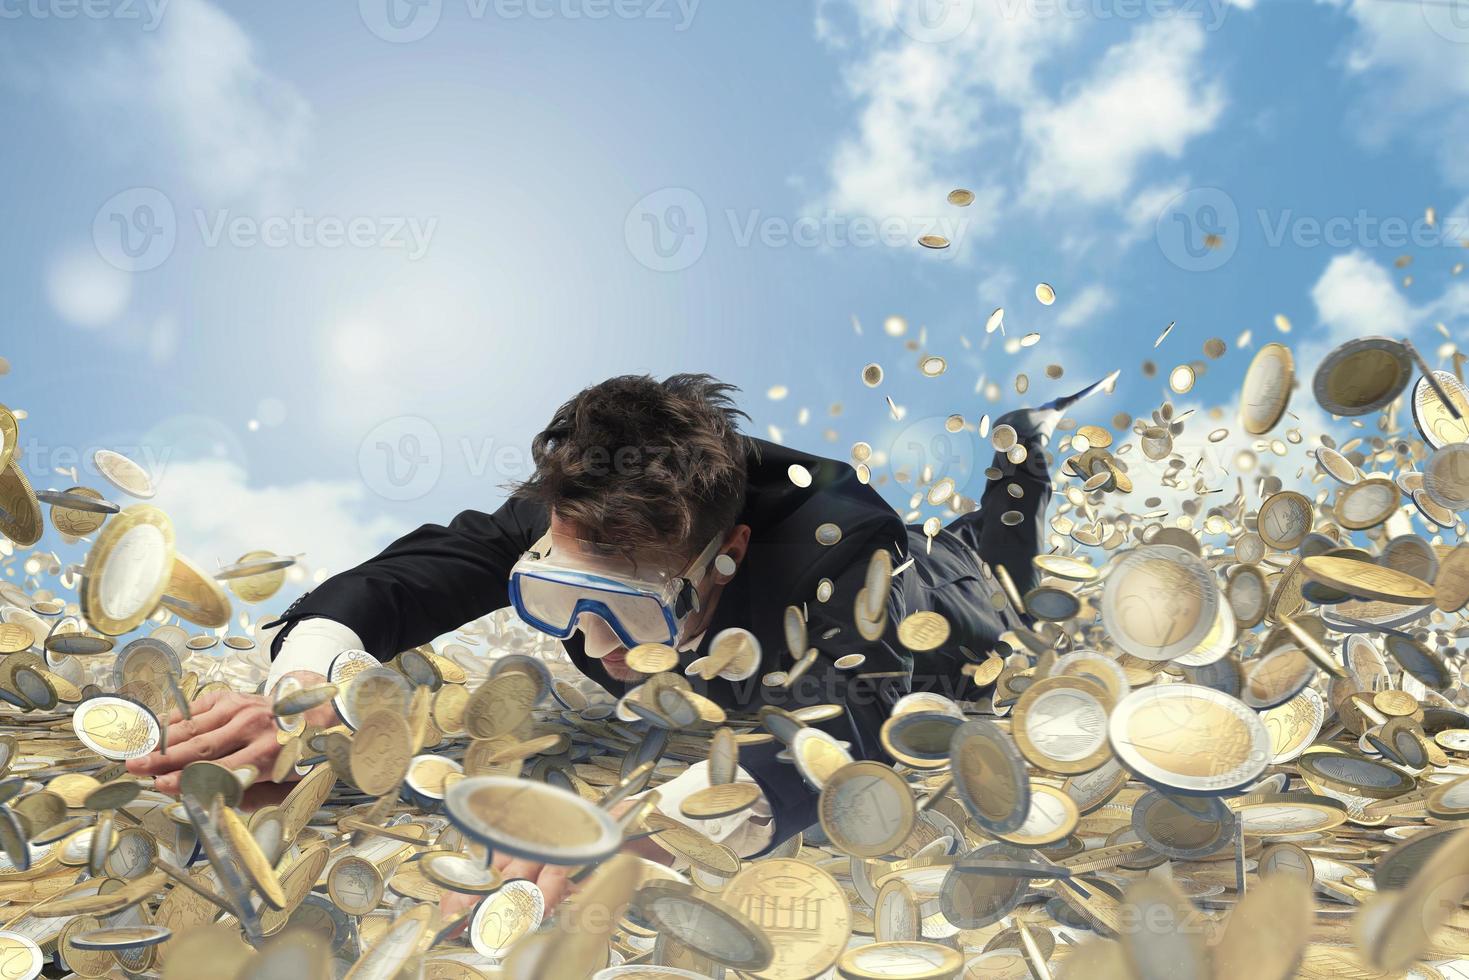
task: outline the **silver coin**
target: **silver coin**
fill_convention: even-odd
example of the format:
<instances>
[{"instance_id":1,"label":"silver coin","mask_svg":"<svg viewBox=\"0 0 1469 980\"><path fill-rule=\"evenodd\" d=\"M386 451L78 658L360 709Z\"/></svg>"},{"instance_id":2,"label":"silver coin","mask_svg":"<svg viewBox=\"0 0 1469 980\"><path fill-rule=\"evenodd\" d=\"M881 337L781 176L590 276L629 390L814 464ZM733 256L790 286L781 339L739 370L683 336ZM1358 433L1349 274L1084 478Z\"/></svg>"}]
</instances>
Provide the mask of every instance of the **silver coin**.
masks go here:
<instances>
[{"instance_id":1,"label":"silver coin","mask_svg":"<svg viewBox=\"0 0 1469 980\"><path fill-rule=\"evenodd\" d=\"M1430 501L1456 513L1469 507L1469 443L1456 443L1437 449L1425 464L1423 491Z\"/></svg>"},{"instance_id":2,"label":"silver coin","mask_svg":"<svg viewBox=\"0 0 1469 980\"><path fill-rule=\"evenodd\" d=\"M1237 821L1234 812L1218 797L1174 797L1155 790L1145 794L1134 804L1131 824L1133 832L1152 849L1175 860L1199 860L1227 846L1233 838Z\"/></svg>"}]
</instances>

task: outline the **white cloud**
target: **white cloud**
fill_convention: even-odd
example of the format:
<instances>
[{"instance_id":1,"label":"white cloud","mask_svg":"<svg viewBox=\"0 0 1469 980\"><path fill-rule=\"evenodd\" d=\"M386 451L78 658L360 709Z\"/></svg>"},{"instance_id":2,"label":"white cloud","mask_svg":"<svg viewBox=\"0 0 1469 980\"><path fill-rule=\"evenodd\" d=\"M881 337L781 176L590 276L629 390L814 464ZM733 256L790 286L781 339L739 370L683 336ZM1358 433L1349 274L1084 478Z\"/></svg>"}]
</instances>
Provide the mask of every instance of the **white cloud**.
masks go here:
<instances>
[{"instance_id":1,"label":"white cloud","mask_svg":"<svg viewBox=\"0 0 1469 980\"><path fill-rule=\"evenodd\" d=\"M93 328L102 326L115 320L127 306L132 290L131 277L107 264L93 248L78 246L54 256L48 264L46 275L46 291L53 310L64 320L78 326Z\"/></svg>"},{"instance_id":2,"label":"white cloud","mask_svg":"<svg viewBox=\"0 0 1469 980\"><path fill-rule=\"evenodd\" d=\"M283 554L304 553L303 563L312 570L342 571L367 559L407 528L386 517L372 513L373 499L364 485L353 481L310 480L295 484L258 487L250 485L243 467L230 460L165 461L156 477L159 491L154 502L169 514L175 527L177 548L205 568L232 561L250 550L267 549Z\"/></svg>"},{"instance_id":3,"label":"white cloud","mask_svg":"<svg viewBox=\"0 0 1469 980\"><path fill-rule=\"evenodd\" d=\"M87 69L70 72L72 97L81 107L95 107L100 99L107 112L122 111L145 127L139 150L173 153L189 181L207 194L227 196L272 192L281 177L299 163L311 125L311 109L296 88L268 71L260 62L253 41L235 20L206 0L171 0L158 30L127 47L115 47L100 57L90 56ZM117 79L130 79L136 83L121 87Z\"/></svg>"},{"instance_id":4,"label":"white cloud","mask_svg":"<svg viewBox=\"0 0 1469 980\"><path fill-rule=\"evenodd\" d=\"M1469 124L1469 110L1464 107L1469 91L1469 58L1465 54L1469 31L1450 3L1426 3L1406 11L1398 4L1357 0L1345 6L1356 27L1344 65L1351 74L1372 76L1355 130L1368 144L1380 146L1396 136L1421 142L1436 157L1445 178L1461 188L1469 185L1469 165L1462 152L1460 135Z\"/></svg>"},{"instance_id":5,"label":"white cloud","mask_svg":"<svg viewBox=\"0 0 1469 980\"><path fill-rule=\"evenodd\" d=\"M1415 311L1398 290L1390 272L1360 251L1334 256L1310 292L1324 330L1323 342L1335 344L1353 337L1378 334L1395 337L1404 335L1417 318Z\"/></svg>"},{"instance_id":6,"label":"white cloud","mask_svg":"<svg viewBox=\"0 0 1469 980\"><path fill-rule=\"evenodd\" d=\"M1069 328L1085 324L1092 319L1112 309L1116 304L1116 297L1105 286L1094 284L1084 288L1068 301L1065 301L1055 323L1062 328Z\"/></svg>"},{"instance_id":7,"label":"white cloud","mask_svg":"<svg viewBox=\"0 0 1469 980\"><path fill-rule=\"evenodd\" d=\"M902 31L892 13L901 8L884 0L855 0L841 4L828 1L817 5L816 34L829 48L854 54L842 73L845 87L859 107L854 134L839 142L829 164L829 187L819 204L845 212L877 216L928 216L945 207L944 194L957 185L975 190L971 228L976 234L992 230L1006 193L990 166L976 166L973 160L984 152L1013 155L1013 135L1001 118L1008 108L1035 98L1033 77L1038 65L1077 34L1077 21L1062 17L1036 18L1019 3L952 3L946 11L972 15L960 34L934 44ZM850 14L851 26L838 22L838 13Z\"/></svg>"},{"instance_id":8,"label":"white cloud","mask_svg":"<svg viewBox=\"0 0 1469 980\"><path fill-rule=\"evenodd\" d=\"M1019 0L949 4L944 11L971 14L964 31L937 42L920 40L912 24L896 25L893 11L909 9L885 0L823 0L817 8L816 37L848 58L842 80L858 108L853 133L838 143L828 164L828 187L817 203L844 212L872 215L930 216L943 207L944 194L954 186L970 187L977 194L970 229L975 236L994 231L1012 200L1044 205L1061 196L1087 204L1113 204L1129 192L1141 167L1154 157L1178 158L1189 140L1215 127L1225 102L1219 85L1206 79L1202 62L1205 34L1199 23L1181 18L1143 25L1103 55L1092 74L1065 93L1046 93L1043 71L1084 34L1087 19ZM1019 168L1032 175L1028 183L1009 176ZM1008 165L1018 158L1027 161L1024 169Z\"/></svg>"},{"instance_id":9,"label":"white cloud","mask_svg":"<svg viewBox=\"0 0 1469 980\"><path fill-rule=\"evenodd\" d=\"M1077 83L1070 97L1027 116L1024 126L1031 151L1029 192L1042 199L1075 198L1092 203L1118 200L1129 191L1143 162L1157 154L1177 160L1189 140L1212 129L1226 104L1220 86L1204 77L1200 59L1206 37L1202 26L1194 20L1175 19L1155 22L1138 29L1129 40L1109 48L1092 76Z\"/></svg>"}]
</instances>

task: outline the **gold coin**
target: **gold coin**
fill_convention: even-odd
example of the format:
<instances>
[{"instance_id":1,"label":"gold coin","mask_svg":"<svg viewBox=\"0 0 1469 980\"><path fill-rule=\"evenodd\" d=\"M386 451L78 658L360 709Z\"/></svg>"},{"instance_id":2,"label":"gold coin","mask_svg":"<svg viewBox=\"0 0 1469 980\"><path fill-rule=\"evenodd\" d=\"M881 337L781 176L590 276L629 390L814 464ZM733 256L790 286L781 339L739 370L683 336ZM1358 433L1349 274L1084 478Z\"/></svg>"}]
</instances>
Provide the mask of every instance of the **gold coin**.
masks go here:
<instances>
[{"instance_id":1,"label":"gold coin","mask_svg":"<svg viewBox=\"0 0 1469 980\"><path fill-rule=\"evenodd\" d=\"M646 643L635 646L627 652L626 663L632 669L645 674L654 674L674 669L679 663L678 653L669 645L658 643Z\"/></svg>"},{"instance_id":2,"label":"gold coin","mask_svg":"<svg viewBox=\"0 0 1469 980\"><path fill-rule=\"evenodd\" d=\"M943 249L948 247L950 243L948 239L943 236L937 235L925 235L919 237L918 243L926 248L933 249Z\"/></svg>"},{"instance_id":3,"label":"gold coin","mask_svg":"<svg viewBox=\"0 0 1469 980\"><path fill-rule=\"evenodd\" d=\"M1302 566L1307 578L1362 598L1405 603L1425 603L1434 601L1435 587L1414 576L1386 567L1352 559L1325 555L1314 555L1303 559Z\"/></svg>"},{"instance_id":4,"label":"gold coin","mask_svg":"<svg viewBox=\"0 0 1469 980\"><path fill-rule=\"evenodd\" d=\"M227 581L229 590L244 602L251 603L263 602L274 596L284 584L286 571L283 567L255 574L229 578ZM267 550L258 550L245 553L238 559L237 564L275 558L275 553Z\"/></svg>"},{"instance_id":5,"label":"gold coin","mask_svg":"<svg viewBox=\"0 0 1469 980\"><path fill-rule=\"evenodd\" d=\"M1056 299L1056 293L1053 287L1049 283L1041 282L1036 285L1034 291L1037 301L1046 306L1052 305Z\"/></svg>"},{"instance_id":6,"label":"gold coin","mask_svg":"<svg viewBox=\"0 0 1469 980\"><path fill-rule=\"evenodd\" d=\"M685 816L695 819L717 819L746 810L762 797L762 792L757 784L746 782L732 782L718 785L712 785L696 792L685 798L680 807L680 812Z\"/></svg>"},{"instance_id":7,"label":"gold coin","mask_svg":"<svg viewBox=\"0 0 1469 980\"><path fill-rule=\"evenodd\" d=\"M10 654L28 650L36 643L35 636L27 627L19 623L0 623L0 654Z\"/></svg>"},{"instance_id":8,"label":"gold coin","mask_svg":"<svg viewBox=\"0 0 1469 980\"><path fill-rule=\"evenodd\" d=\"M95 532L106 520L109 514L93 511L53 505L50 511L50 516L53 526L62 533L74 537L80 537ZM69 495L89 498L100 502L104 500L103 496L97 491L87 487L77 486L64 491Z\"/></svg>"},{"instance_id":9,"label":"gold coin","mask_svg":"<svg viewBox=\"0 0 1469 980\"><path fill-rule=\"evenodd\" d=\"M968 206L973 203L975 196L973 192L967 189L956 189L949 192L947 196L947 201L952 205L963 207Z\"/></svg>"},{"instance_id":10,"label":"gold coin","mask_svg":"<svg viewBox=\"0 0 1469 980\"><path fill-rule=\"evenodd\" d=\"M181 618L202 627L216 630L229 624L231 612L230 600L224 589L210 576L183 555L175 553L172 569L161 600L162 604Z\"/></svg>"},{"instance_id":11,"label":"gold coin","mask_svg":"<svg viewBox=\"0 0 1469 980\"><path fill-rule=\"evenodd\" d=\"M352 738L351 761L353 781L365 792L373 796L380 796L393 790L407 773L413 750L409 728L403 715L389 710L377 710L366 716Z\"/></svg>"},{"instance_id":12,"label":"gold coin","mask_svg":"<svg viewBox=\"0 0 1469 980\"><path fill-rule=\"evenodd\" d=\"M770 858L753 863L727 883L719 898L748 918L756 927L779 936L770 965L755 972L764 980L804 980L830 968L845 948L851 934L851 910L842 889L829 873L815 866L791 859ZM795 908L805 911L800 917L790 914Z\"/></svg>"},{"instance_id":13,"label":"gold coin","mask_svg":"<svg viewBox=\"0 0 1469 980\"><path fill-rule=\"evenodd\" d=\"M898 640L906 648L915 652L934 650L941 646L948 640L950 633L950 623L941 614L929 611L918 611L907 616L897 625Z\"/></svg>"},{"instance_id":14,"label":"gold coin","mask_svg":"<svg viewBox=\"0 0 1469 980\"><path fill-rule=\"evenodd\" d=\"M1399 690L1387 690L1375 693L1372 698L1374 706L1385 715L1392 716L1410 716L1418 710L1419 704L1416 698L1406 692Z\"/></svg>"},{"instance_id":15,"label":"gold coin","mask_svg":"<svg viewBox=\"0 0 1469 980\"><path fill-rule=\"evenodd\" d=\"M44 526L39 503L27 478L15 460L11 459L0 468L0 533L21 547L28 547L38 542L44 530Z\"/></svg>"}]
</instances>

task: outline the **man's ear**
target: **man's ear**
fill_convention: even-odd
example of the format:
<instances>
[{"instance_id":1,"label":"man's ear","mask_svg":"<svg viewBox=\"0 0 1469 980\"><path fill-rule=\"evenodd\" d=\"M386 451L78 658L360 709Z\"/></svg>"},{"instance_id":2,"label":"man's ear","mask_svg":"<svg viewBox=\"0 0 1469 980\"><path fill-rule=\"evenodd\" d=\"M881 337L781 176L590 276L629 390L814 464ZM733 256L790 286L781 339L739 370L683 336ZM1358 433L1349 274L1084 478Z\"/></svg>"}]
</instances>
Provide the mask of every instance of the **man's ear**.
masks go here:
<instances>
[{"instance_id":1,"label":"man's ear","mask_svg":"<svg viewBox=\"0 0 1469 980\"><path fill-rule=\"evenodd\" d=\"M748 524L736 524L726 535L720 547L720 552L715 561L715 577L721 584L727 582L732 578L745 557L748 547L751 530Z\"/></svg>"}]
</instances>

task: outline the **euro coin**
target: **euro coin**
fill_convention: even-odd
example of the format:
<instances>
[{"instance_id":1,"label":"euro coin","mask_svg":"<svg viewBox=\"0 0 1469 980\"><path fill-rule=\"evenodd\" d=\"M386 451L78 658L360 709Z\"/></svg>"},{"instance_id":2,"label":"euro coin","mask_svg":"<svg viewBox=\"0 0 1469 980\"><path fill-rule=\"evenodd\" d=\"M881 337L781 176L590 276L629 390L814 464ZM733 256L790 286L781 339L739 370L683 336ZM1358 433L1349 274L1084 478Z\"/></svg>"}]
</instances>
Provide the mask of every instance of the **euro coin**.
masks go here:
<instances>
[{"instance_id":1,"label":"euro coin","mask_svg":"<svg viewBox=\"0 0 1469 980\"><path fill-rule=\"evenodd\" d=\"M816 975L831 967L845 948L851 934L851 912L841 888L829 873L815 866L789 859L769 859L753 863L727 883L720 896L724 902L748 918L758 930L777 933L782 942L773 945L773 956L768 965L748 971L773 980L795 980ZM794 909L805 909L806 914L794 918L789 912Z\"/></svg>"},{"instance_id":2,"label":"euro coin","mask_svg":"<svg viewBox=\"0 0 1469 980\"><path fill-rule=\"evenodd\" d=\"M1262 773L1271 755L1270 737L1256 713L1234 698L1208 688L1186 684L1171 684L1137 690L1119 702L1109 719L1109 739L1120 762L1141 779L1161 788L1199 794L1223 793L1247 786Z\"/></svg>"},{"instance_id":3,"label":"euro coin","mask_svg":"<svg viewBox=\"0 0 1469 980\"><path fill-rule=\"evenodd\" d=\"M894 852L912 832L916 816L913 797L905 782L888 766L872 761L849 762L830 776L822 788L818 806L819 821L832 843L845 853L860 857L876 857Z\"/></svg>"},{"instance_id":4,"label":"euro coin","mask_svg":"<svg viewBox=\"0 0 1469 980\"><path fill-rule=\"evenodd\" d=\"M142 623L157 605L167 586L174 558L173 526L164 512L148 505L135 505L124 510L109 522L88 553L80 589L82 614L98 631L114 636L129 632Z\"/></svg>"},{"instance_id":5,"label":"euro coin","mask_svg":"<svg viewBox=\"0 0 1469 980\"><path fill-rule=\"evenodd\" d=\"M145 755L157 748L161 734L158 720L151 712L134 702L115 697L96 697L83 702L72 715L72 726L79 740L91 750L104 758L122 761Z\"/></svg>"},{"instance_id":6,"label":"euro coin","mask_svg":"<svg viewBox=\"0 0 1469 980\"><path fill-rule=\"evenodd\" d=\"M1117 559L1103 589L1102 617L1117 645L1129 654L1150 661L1170 660L1195 649L1212 628L1220 603L1219 588L1207 566L1196 555L1172 545L1145 545L1131 550Z\"/></svg>"},{"instance_id":7,"label":"euro coin","mask_svg":"<svg viewBox=\"0 0 1469 980\"><path fill-rule=\"evenodd\" d=\"M1313 392L1319 404L1327 411L1340 416L1358 416L1377 411L1399 396L1412 376L1414 367L1407 349L1399 342L1379 337L1364 337L1347 341L1329 353L1319 365L1313 380Z\"/></svg>"},{"instance_id":8,"label":"euro coin","mask_svg":"<svg viewBox=\"0 0 1469 980\"><path fill-rule=\"evenodd\" d=\"M1424 466L1424 478L1423 491L1430 500L1449 511L1456 512L1469 508L1469 443L1453 443L1436 450Z\"/></svg>"},{"instance_id":9,"label":"euro coin","mask_svg":"<svg viewBox=\"0 0 1469 980\"><path fill-rule=\"evenodd\" d=\"M1261 347L1250 364L1243 381L1240 397L1240 421L1245 431L1253 435L1262 435L1274 428L1283 414L1289 401L1294 375L1294 361L1289 348L1277 343L1270 343Z\"/></svg>"},{"instance_id":10,"label":"euro coin","mask_svg":"<svg viewBox=\"0 0 1469 980\"><path fill-rule=\"evenodd\" d=\"M151 478L145 469L129 458L111 450L99 449L93 453L93 462L100 474L116 488L132 496L142 499L152 498L155 493Z\"/></svg>"},{"instance_id":11,"label":"euro coin","mask_svg":"<svg viewBox=\"0 0 1469 980\"><path fill-rule=\"evenodd\" d=\"M1439 386L1449 397L1459 414L1458 419L1440 397L1427 377L1421 377L1414 387L1411 404L1413 421L1424 442L1433 449L1439 449L1451 444L1469 441L1469 387L1452 372L1434 370L1433 375Z\"/></svg>"}]
</instances>

